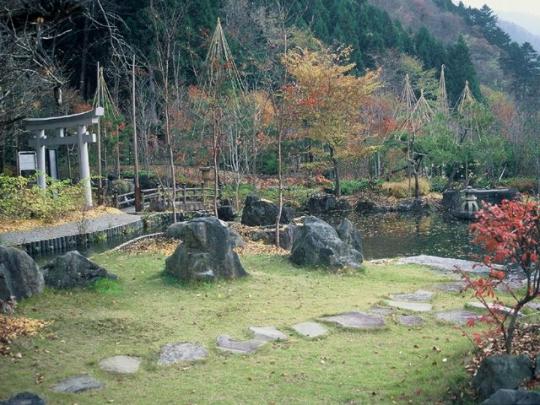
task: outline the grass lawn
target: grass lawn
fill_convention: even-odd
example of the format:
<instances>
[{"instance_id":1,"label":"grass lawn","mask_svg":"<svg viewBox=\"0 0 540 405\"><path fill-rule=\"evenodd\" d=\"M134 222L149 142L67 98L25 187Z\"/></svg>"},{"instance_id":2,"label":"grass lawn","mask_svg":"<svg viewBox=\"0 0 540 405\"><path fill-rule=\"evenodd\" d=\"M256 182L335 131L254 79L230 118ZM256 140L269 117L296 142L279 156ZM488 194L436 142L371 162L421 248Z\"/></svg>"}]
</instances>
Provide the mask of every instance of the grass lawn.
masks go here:
<instances>
[{"instance_id":1,"label":"grass lawn","mask_svg":"<svg viewBox=\"0 0 540 405\"><path fill-rule=\"evenodd\" d=\"M366 310L389 293L408 292L445 280L444 276L416 266L368 265L364 273L337 275L292 267L283 256L243 256L242 260L251 277L239 281L183 287L161 277L165 257L153 254L102 254L93 259L121 277L119 282L84 291L48 291L21 303L17 314L54 322L34 338L19 338L12 347L12 352L21 352L21 359L0 358L0 400L20 391L31 391L43 395L50 404L156 404L257 403L302 404L325 403L435 403L449 399L449 391L458 391L468 378L464 368L465 357L472 346L457 328L437 323L431 315L424 315L428 323L421 329L408 329L387 318L388 329L375 332L352 332L330 327L331 334L322 340L308 341L293 334L288 326L323 315L352 310ZM252 356L227 355L215 350L215 339L220 333L239 338L248 338L247 328L252 325L274 325L290 334L290 341L266 345ZM198 342L210 349L210 355L205 362L164 367L156 365L160 346L177 341ZM86 372L105 383L105 389L77 394L55 394L49 388L61 379ZM118 353L143 357L142 369L133 376L111 375L99 369L98 361ZM434 300L434 310L460 308L470 299L469 295L439 293Z\"/></svg>"}]
</instances>

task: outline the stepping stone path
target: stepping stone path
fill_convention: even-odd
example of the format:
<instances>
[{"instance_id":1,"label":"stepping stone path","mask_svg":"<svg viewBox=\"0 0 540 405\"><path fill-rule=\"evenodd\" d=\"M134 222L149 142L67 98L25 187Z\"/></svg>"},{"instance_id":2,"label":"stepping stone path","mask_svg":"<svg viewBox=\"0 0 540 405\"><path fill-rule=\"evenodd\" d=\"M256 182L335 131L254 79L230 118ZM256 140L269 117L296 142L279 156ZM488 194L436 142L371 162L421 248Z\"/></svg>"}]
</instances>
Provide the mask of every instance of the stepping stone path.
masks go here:
<instances>
[{"instance_id":1,"label":"stepping stone path","mask_svg":"<svg viewBox=\"0 0 540 405\"><path fill-rule=\"evenodd\" d=\"M254 335L254 339L264 341L285 341L289 338L284 333L276 329L274 326L260 327L251 326L249 329Z\"/></svg>"},{"instance_id":2,"label":"stepping stone path","mask_svg":"<svg viewBox=\"0 0 540 405\"><path fill-rule=\"evenodd\" d=\"M400 264L414 264L427 266L439 270L450 272L456 271L458 269L468 273L484 274L489 272L489 268L481 263L465 260L425 255L419 255L410 257L400 258L397 263Z\"/></svg>"},{"instance_id":3,"label":"stepping stone path","mask_svg":"<svg viewBox=\"0 0 540 405\"><path fill-rule=\"evenodd\" d=\"M101 369L112 373L125 374L133 374L137 372L140 366L141 361L140 358L122 355L121 355L103 359L99 364Z\"/></svg>"},{"instance_id":4,"label":"stepping stone path","mask_svg":"<svg viewBox=\"0 0 540 405\"><path fill-rule=\"evenodd\" d=\"M428 312L432 311L432 305L428 303L422 302L397 301L390 300L385 302L387 305L404 310L407 310L415 312Z\"/></svg>"},{"instance_id":5,"label":"stepping stone path","mask_svg":"<svg viewBox=\"0 0 540 405\"><path fill-rule=\"evenodd\" d=\"M513 312L512 308L507 307L502 305L491 303L488 304L488 305L490 309L499 312L506 314L510 314ZM485 311L487 311L486 307L481 303L480 302L476 302L472 301L474 302L469 302L465 304L465 307L471 309L479 309ZM519 317L522 314L518 314Z\"/></svg>"},{"instance_id":6,"label":"stepping stone path","mask_svg":"<svg viewBox=\"0 0 540 405\"><path fill-rule=\"evenodd\" d=\"M434 292L423 290L417 290L416 292L412 293L391 294L390 299L394 301L420 302L430 302L434 296Z\"/></svg>"},{"instance_id":7,"label":"stepping stone path","mask_svg":"<svg viewBox=\"0 0 540 405\"><path fill-rule=\"evenodd\" d=\"M436 318L441 321L455 324L462 325L466 324L471 319L475 320L480 318L479 314L464 310L459 309L455 310L452 310L440 312L435 314Z\"/></svg>"},{"instance_id":8,"label":"stepping stone path","mask_svg":"<svg viewBox=\"0 0 540 405\"><path fill-rule=\"evenodd\" d=\"M411 327L418 327L423 325L424 323L424 319L418 316L412 315L401 315L398 319L398 321L401 325Z\"/></svg>"},{"instance_id":9,"label":"stepping stone path","mask_svg":"<svg viewBox=\"0 0 540 405\"><path fill-rule=\"evenodd\" d=\"M268 340L251 339L242 341L234 339L227 335L222 335L217 338L217 347L219 350L228 352L236 354L251 354L257 351L257 350L268 342Z\"/></svg>"},{"instance_id":10,"label":"stepping stone path","mask_svg":"<svg viewBox=\"0 0 540 405\"><path fill-rule=\"evenodd\" d=\"M304 337L311 339L318 338L324 336L328 334L328 329L322 325L318 323L314 322L302 322L304 323L299 323L292 326L292 328L295 332Z\"/></svg>"},{"instance_id":11,"label":"stepping stone path","mask_svg":"<svg viewBox=\"0 0 540 405\"><path fill-rule=\"evenodd\" d=\"M452 282L437 284L433 287L441 291L448 293L460 293L464 291L466 286L466 283L461 281L455 281L457 282Z\"/></svg>"},{"instance_id":12,"label":"stepping stone path","mask_svg":"<svg viewBox=\"0 0 540 405\"><path fill-rule=\"evenodd\" d=\"M158 361L158 365L170 365L181 362L194 362L203 360L208 357L208 353L207 349L194 343L184 342L177 343L173 343L167 344L161 348L160 356Z\"/></svg>"},{"instance_id":13,"label":"stepping stone path","mask_svg":"<svg viewBox=\"0 0 540 405\"><path fill-rule=\"evenodd\" d=\"M375 307L370 308L368 312L370 314L382 317L385 317L392 314L395 310L393 308L377 306L373 306Z\"/></svg>"},{"instance_id":14,"label":"stepping stone path","mask_svg":"<svg viewBox=\"0 0 540 405\"><path fill-rule=\"evenodd\" d=\"M347 329L366 330L381 329L385 327L385 321L379 316L370 315L370 314L362 312L353 312L355 311L319 318L319 320L324 322L336 324Z\"/></svg>"},{"instance_id":15,"label":"stepping stone path","mask_svg":"<svg viewBox=\"0 0 540 405\"><path fill-rule=\"evenodd\" d=\"M76 393L94 389L100 389L105 385L89 375L83 374L85 375L80 375L71 377L61 381L52 387L53 391L63 393Z\"/></svg>"}]
</instances>

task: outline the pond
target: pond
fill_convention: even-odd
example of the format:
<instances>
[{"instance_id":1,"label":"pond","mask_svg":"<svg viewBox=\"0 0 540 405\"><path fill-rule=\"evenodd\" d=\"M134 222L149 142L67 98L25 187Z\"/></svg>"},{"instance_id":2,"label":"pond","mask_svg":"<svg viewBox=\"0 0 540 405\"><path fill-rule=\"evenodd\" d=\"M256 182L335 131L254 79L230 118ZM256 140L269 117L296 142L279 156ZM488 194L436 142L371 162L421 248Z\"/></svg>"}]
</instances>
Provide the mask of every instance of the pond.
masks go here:
<instances>
[{"instance_id":1,"label":"pond","mask_svg":"<svg viewBox=\"0 0 540 405\"><path fill-rule=\"evenodd\" d=\"M477 260L480 249L471 243L471 235L469 229L469 222L457 220L439 213L421 216L395 213L387 213L385 214L372 214L368 215L352 214L349 218L359 229L363 234L364 254L366 259L372 259L389 258L399 256L409 256L423 254L473 260Z\"/></svg>"}]
</instances>

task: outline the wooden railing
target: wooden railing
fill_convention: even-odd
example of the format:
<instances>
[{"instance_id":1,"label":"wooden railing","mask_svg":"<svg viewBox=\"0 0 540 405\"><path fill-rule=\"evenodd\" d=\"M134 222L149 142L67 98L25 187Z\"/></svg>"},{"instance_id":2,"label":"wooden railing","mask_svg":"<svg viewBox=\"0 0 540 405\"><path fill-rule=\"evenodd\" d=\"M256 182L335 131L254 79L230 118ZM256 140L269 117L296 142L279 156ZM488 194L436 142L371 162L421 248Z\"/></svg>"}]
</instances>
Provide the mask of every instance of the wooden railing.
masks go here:
<instances>
[{"instance_id":1,"label":"wooden railing","mask_svg":"<svg viewBox=\"0 0 540 405\"><path fill-rule=\"evenodd\" d=\"M187 211L205 209L212 203L214 196L214 188L196 187L189 187L186 185L182 185L176 188L176 198L175 202L177 207ZM157 188L141 190L142 204L143 208L150 208L153 202L157 204L161 201L164 206L170 206L170 202L172 197L172 188L160 187ZM127 208L135 205L135 191L127 193L113 195L113 205L120 209Z\"/></svg>"}]
</instances>

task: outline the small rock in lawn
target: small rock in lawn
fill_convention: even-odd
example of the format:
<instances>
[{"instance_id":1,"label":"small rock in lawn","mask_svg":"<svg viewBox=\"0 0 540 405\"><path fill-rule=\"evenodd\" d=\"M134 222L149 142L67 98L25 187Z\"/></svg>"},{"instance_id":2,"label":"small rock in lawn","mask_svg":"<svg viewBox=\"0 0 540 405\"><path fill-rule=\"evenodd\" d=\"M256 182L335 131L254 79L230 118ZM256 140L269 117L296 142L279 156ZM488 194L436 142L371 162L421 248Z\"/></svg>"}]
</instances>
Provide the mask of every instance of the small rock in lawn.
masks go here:
<instances>
[{"instance_id":1,"label":"small rock in lawn","mask_svg":"<svg viewBox=\"0 0 540 405\"><path fill-rule=\"evenodd\" d=\"M361 312L345 312L347 313L338 314L331 316L324 317L320 318L321 321L326 322L333 323L338 325L344 328L350 329L367 330L376 329L380 329L385 327L385 322L380 316L376 316Z\"/></svg>"},{"instance_id":2,"label":"small rock in lawn","mask_svg":"<svg viewBox=\"0 0 540 405\"><path fill-rule=\"evenodd\" d=\"M106 371L114 373L125 374L133 374L137 372L140 366L141 361L140 358L122 355L121 355L103 359L99 364L100 368Z\"/></svg>"},{"instance_id":3,"label":"small rock in lawn","mask_svg":"<svg viewBox=\"0 0 540 405\"><path fill-rule=\"evenodd\" d=\"M480 318L479 315L472 312L458 309L459 310L452 310L440 312L435 315L438 320L455 324L462 325L466 324L470 320L476 320Z\"/></svg>"},{"instance_id":4,"label":"small rock in lawn","mask_svg":"<svg viewBox=\"0 0 540 405\"><path fill-rule=\"evenodd\" d=\"M293 330L300 335L307 338L316 338L321 337L328 334L328 329L322 325L318 323L314 322L302 322L304 323L299 323L292 326Z\"/></svg>"},{"instance_id":5,"label":"small rock in lawn","mask_svg":"<svg viewBox=\"0 0 540 405\"><path fill-rule=\"evenodd\" d=\"M434 293L430 291L422 290L417 290L416 292L412 293L391 294L390 296L391 300L397 301L416 302L429 302L432 300Z\"/></svg>"},{"instance_id":6,"label":"small rock in lawn","mask_svg":"<svg viewBox=\"0 0 540 405\"><path fill-rule=\"evenodd\" d=\"M480 404L482 405L509 405L513 404L520 405L535 405L540 404L540 392L533 392L522 390L500 389Z\"/></svg>"},{"instance_id":7,"label":"small rock in lawn","mask_svg":"<svg viewBox=\"0 0 540 405\"><path fill-rule=\"evenodd\" d=\"M413 315L403 315L398 318L398 322L402 325L412 327L416 327L421 326L425 323L424 322L423 318Z\"/></svg>"},{"instance_id":8,"label":"small rock in lawn","mask_svg":"<svg viewBox=\"0 0 540 405\"><path fill-rule=\"evenodd\" d=\"M373 306L375 307L370 308L368 312L373 315L376 315L381 317L385 317L392 314L394 310L393 308L377 306Z\"/></svg>"},{"instance_id":9,"label":"small rock in lawn","mask_svg":"<svg viewBox=\"0 0 540 405\"><path fill-rule=\"evenodd\" d=\"M502 305L492 303L488 303L490 309L494 311L500 312L506 314L510 314L513 312L512 308L507 307ZM467 308L474 309L478 309L486 311L487 310L485 306L480 302L472 301L474 302L469 302L464 306ZM522 315L518 313L518 317Z\"/></svg>"},{"instance_id":10,"label":"small rock in lawn","mask_svg":"<svg viewBox=\"0 0 540 405\"><path fill-rule=\"evenodd\" d=\"M94 389L100 389L104 386L103 383L88 375L84 374L84 375L73 376L61 381L52 388L54 392L72 393L76 393Z\"/></svg>"},{"instance_id":11,"label":"small rock in lawn","mask_svg":"<svg viewBox=\"0 0 540 405\"><path fill-rule=\"evenodd\" d=\"M432 305L428 303L417 302L399 301L395 301L391 300L386 302L386 304L393 307L401 309L406 310L417 312L428 312L432 310Z\"/></svg>"},{"instance_id":12,"label":"small rock in lawn","mask_svg":"<svg viewBox=\"0 0 540 405\"><path fill-rule=\"evenodd\" d=\"M437 284L433 287L441 291L448 293L460 293L464 291L466 287L466 286L465 282L461 281L454 281L456 282L452 282Z\"/></svg>"},{"instance_id":13,"label":"small rock in lawn","mask_svg":"<svg viewBox=\"0 0 540 405\"><path fill-rule=\"evenodd\" d=\"M158 365L170 365L181 362L191 362L203 360L208 356L208 351L204 347L188 342L180 342L178 343L173 343L167 344L161 348L160 357L158 361Z\"/></svg>"},{"instance_id":14,"label":"small rock in lawn","mask_svg":"<svg viewBox=\"0 0 540 405\"><path fill-rule=\"evenodd\" d=\"M47 403L42 398L35 394L28 392L23 392L15 395L9 398L8 400L0 401L0 405L44 405Z\"/></svg>"},{"instance_id":15,"label":"small rock in lawn","mask_svg":"<svg viewBox=\"0 0 540 405\"><path fill-rule=\"evenodd\" d=\"M251 354L258 350L259 348L267 343L267 341L255 339L246 340L244 341L236 340L226 335L222 335L217 338L217 348L221 350L237 354Z\"/></svg>"},{"instance_id":16,"label":"small rock in lawn","mask_svg":"<svg viewBox=\"0 0 540 405\"><path fill-rule=\"evenodd\" d=\"M254 335L254 339L258 340L267 341L284 341L288 339L287 335L280 331L273 326L261 327L250 326L249 329Z\"/></svg>"},{"instance_id":17,"label":"small rock in lawn","mask_svg":"<svg viewBox=\"0 0 540 405\"><path fill-rule=\"evenodd\" d=\"M540 311L540 302L530 302L525 305L525 306L534 310Z\"/></svg>"},{"instance_id":18,"label":"small rock in lawn","mask_svg":"<svg viewBox=\"0 0 540 405\"><path fill-rule=\"evenodd\" d=\"M494 355L484 359L480 365L477 372L472 381L473 387L478 391L482 398L487 398L500 389L516 389L523 383L528 381L533 378L532 361L525 355L514 356L512 355Z\"/></svg>"}]
</instances>

